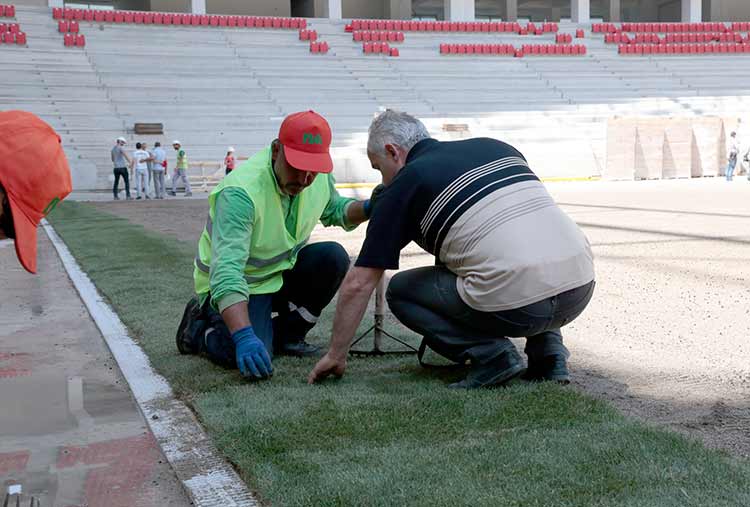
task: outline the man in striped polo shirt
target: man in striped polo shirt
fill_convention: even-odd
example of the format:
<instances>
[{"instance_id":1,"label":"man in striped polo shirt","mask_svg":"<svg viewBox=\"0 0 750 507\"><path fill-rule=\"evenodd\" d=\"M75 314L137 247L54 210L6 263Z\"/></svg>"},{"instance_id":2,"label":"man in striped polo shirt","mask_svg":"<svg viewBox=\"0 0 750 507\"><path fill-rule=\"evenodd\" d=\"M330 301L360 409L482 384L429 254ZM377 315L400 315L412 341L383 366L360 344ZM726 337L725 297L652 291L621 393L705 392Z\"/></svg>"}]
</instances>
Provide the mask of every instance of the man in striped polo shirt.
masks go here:
<instances>
[{"instance_id":1,"label":"man in striped polo shirt","mask_svg":"<svg viewBox=\"0 0 750 507\"><path fill-rule=\"evenodd\" d=\"M424 336L424 343L440 355L459 363L472 363L467 378L450 387L471 388L501 385L524 373L523 361L508 337L526 337L527 379L570 382L566 361L569 355L559 329L580 315L592 297L594 286L593 256L587 239L574 222L556 205L521 153L508 144L485 137L445 143L430 138L422 122L405 113L386 111L374 120L369 130L368 155L374 169L381 171L385 186L373 211L359 258L341 286L330 348L308 376L309 383L344 373L349 346L371 295L385 269L398 269L400 252L411 240L436 257L436 265L403 271L392 277L386 297L391 311L404 325Z\"/></svg>"}]
</instances>

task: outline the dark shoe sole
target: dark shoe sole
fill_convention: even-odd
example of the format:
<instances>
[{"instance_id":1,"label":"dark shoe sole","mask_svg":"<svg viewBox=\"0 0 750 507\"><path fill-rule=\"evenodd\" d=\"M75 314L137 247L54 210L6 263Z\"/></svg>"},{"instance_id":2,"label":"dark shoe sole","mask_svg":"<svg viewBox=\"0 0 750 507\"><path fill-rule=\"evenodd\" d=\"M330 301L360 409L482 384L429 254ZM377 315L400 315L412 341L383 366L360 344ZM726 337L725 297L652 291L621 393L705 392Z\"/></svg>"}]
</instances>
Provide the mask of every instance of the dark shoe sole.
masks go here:
<instances>
[{"instance_id":1,"label":"dark shoe sole","mask_svg":"<svg viewBox=\"0 0 750 507\"><path fill-rule=\"evenodd\" d=\"M310 345L309 347L304 350L294 349L289 349L283 348L276 352L275 353L280 356L297 357L303 358L304 357L318 357L322 355L322 349L319 347Z\"/></svg>"},{"instance_id":2,"label":"dark shoe sole","mask_svg":"<svg viewBox=\"0 0 750 507\"><path fill-rule=\"evenodd\" d=\"M549 381L558 383L562 385L566 385L570 383L570 376L565 359L553 356L549 356L532 365L530 360L530 366L526 373L522 376L523 380L538 382Z\"/></svg>"},{"instance_id":3,"label":"dark shoe sole","mask_svg":"<svg viewBox=\"0 0 750 507\"><path fill-rule=\"evenodd\" d=\"M448 385L448 388L455 389L470 389L496 387L502 386L514 379L524 374L526 370L522 364L518 364L506 370L499 371L497 375L480 384L471 382L467 379Z\"/></svg>"},{"instance_id":4,"label":"dark shoe sole","mask_svg":"<svg viewBox=\"0 0 750 507\"><path fill-rule=\"evenodd\" d=\"M190 322L194 316L197 316L199 309L199 303L194 297L186 306L176 334L176 345L179 352L184 355L195 354L199 351L196 351L189 336L186 336Z\"/></svg>"}]
</instances>

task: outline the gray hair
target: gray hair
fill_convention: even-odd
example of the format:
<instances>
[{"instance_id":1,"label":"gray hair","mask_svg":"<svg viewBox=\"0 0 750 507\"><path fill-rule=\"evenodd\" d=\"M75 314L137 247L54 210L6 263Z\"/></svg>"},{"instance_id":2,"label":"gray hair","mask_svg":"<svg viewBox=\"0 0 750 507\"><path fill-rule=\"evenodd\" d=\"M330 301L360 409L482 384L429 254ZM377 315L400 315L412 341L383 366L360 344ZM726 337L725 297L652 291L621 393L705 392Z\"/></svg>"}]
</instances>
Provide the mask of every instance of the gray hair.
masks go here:
<instances>
[{"instance_id":1,"label":"gray hair","mask_svg":"<svg viewBox=\"0 0 750 507\"><path fill-rule=\"evenodd\" d=\"M428 131L422 122L416 118L406 113L389 109L378 115L372 122L368 132L369 135L367 148L371 152L378 154L383 154L385 144L395 144L408 152L416 143L424 139L430 138Z\"/></svg>"}]
</instances>

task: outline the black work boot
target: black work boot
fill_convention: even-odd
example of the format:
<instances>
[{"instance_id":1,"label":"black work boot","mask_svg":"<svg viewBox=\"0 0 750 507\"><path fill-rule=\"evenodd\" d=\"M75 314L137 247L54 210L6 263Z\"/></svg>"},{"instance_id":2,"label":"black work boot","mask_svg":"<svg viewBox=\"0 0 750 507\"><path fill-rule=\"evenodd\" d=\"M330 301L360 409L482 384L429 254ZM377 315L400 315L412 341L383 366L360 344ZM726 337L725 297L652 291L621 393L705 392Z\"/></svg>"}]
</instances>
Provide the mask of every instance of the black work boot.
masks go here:
<instances>
[{"instance_id":1,"label":"black work boot","mask_svg":"<svg viewBox=\"0 0 750 507\"><path fill-rule=\"evenodd\" d=\"M202 312L198 298L193 297L187 304L177 331L176 338L176 344L178 349L181 354L196 354L200 353L201 349L200 345L205 323L200 317Z\"/></svg>"},{"instance_id":2,"label":"black work boot","mask_svg":"<svg viewBox=\"0 0 750 507\"><path fill-rule=\"evenodd\" d=\"M281 344L278 350L275 350L275 354L279 355L297 357L316 357L321 355L321 347L307 343L304 339L300 341L286 342Z\"/></svg>"},{"instance_id":3,"label":"black work boot","mask_svg":"<svg viewBox=\"0 0 750 507\"><path fill-rule=\"evenodd\" d=\"M503 385L522 374L524 370L523 364L520 356L515 348L511 348L496 358L486 363L473 366L466 379L456 383L450 384L448 388L471 389L483 387L490 387Z\"/></svg>"},{"instance_id":4,"label":"black work boot","mask_svg":"<svg viewBox=\"0 0 750 507\"><path fill-rule=\"evenodd\" d=\"M529 358L527 372L521 377L525 380L532 381L554 381L559 383L565 385L570 383L570 375L567 367L566 354L555 354L536 359Z\"/></svg>"}]
</instances>

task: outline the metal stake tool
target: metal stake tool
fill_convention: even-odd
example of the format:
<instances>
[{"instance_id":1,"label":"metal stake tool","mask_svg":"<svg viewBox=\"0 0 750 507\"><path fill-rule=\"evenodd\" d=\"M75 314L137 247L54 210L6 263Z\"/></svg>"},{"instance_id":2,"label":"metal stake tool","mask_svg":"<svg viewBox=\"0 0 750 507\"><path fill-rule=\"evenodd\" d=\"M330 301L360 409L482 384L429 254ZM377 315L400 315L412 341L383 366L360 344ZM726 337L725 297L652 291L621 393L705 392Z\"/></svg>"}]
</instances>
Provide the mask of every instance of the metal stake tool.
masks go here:
<instances>
[{"instance_id":1,"label":"metal stake tool","mask_svg":"<svg viewBox=\"0 0 750 507\"><path fill-rule=\"evenodd\" d=\"M376 287L375 296L375 301L374 324L368 329L352 343L353 347L372 332L373 334L373 348L370 350L350 350L348 354L359 356L377 356L397 354L416 354L418 349L385 331L383 327L383 323L385 314L385 303L386 275L384 274L381 278ZM385 351L381 348L383 336L384 336L405 346L408 350Z\"/></svg>"}]
</instances>

